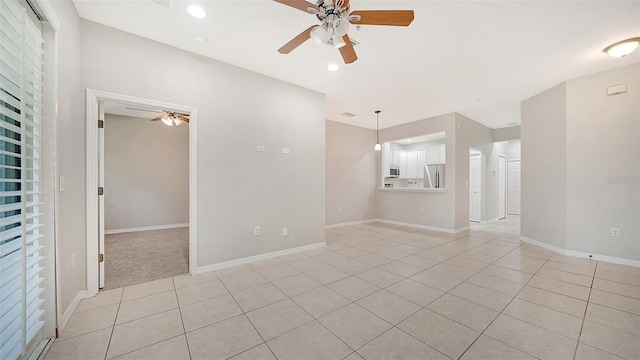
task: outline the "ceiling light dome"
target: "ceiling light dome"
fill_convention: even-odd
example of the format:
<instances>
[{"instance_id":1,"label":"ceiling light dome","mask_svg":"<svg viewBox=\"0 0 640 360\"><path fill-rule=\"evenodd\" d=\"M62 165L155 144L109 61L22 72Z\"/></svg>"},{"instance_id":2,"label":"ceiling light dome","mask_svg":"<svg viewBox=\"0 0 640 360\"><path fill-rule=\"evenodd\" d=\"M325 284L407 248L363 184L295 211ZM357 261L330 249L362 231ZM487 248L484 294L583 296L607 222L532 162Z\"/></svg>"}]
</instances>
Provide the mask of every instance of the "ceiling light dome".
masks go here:
<instances>
[{"instance_id":1,"label":"ceiling light dome","mask_svg":"<svg viewBox=\"0 0 640 360\"><path fill-rule=\"evenodd\" d=\"M333 47L334 49L338 49L346 45L346 44L342 36L340 36L334 32L332 37Z\"/></svg>"},{"instance_id":2,"label":"ceiling light dome","mask_svg":"<svg viewBox=\"0 0 640 360\"><path fill-rule=\"evenodd\" d=\"M611 45L604 49L604 53L605 52L614 57L623 57L630 54L638 48L640 41L640 37L636 37L621 41Z\"/></svg>"},{"instance_id":3,"label":"ceiling light dome","mask_svg":"<svg viewBox=\"0 0 640 360\"><path fill-rule=\"evenodd\" d=\"M349 29L349 22L345 19L336 19L333 23L333 27L334 29L336 34L342 37L343 36L347 34Z\"/></svg>"},{"instance_id":4,"label":"ceiling light dome","mask_svg":"<svg viewBox=\"0 0 640 360\"><path fill-rule=\"evenodd\" d=\"M315 43L319 45L322 44L327 43L331 37L331 33L322 25L318 25L320 26L316 26L311 32L310 35L312 39Z\"/></svg>"}]
</instances>

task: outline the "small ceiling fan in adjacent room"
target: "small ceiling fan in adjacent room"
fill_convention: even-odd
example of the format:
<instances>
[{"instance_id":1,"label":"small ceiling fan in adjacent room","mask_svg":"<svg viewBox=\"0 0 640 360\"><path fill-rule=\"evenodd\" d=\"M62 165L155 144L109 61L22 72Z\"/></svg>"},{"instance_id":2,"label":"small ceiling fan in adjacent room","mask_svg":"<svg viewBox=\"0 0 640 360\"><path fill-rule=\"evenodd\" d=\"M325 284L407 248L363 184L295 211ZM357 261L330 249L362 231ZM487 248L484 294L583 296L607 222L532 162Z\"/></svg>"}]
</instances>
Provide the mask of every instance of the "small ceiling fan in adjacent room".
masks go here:
<instances>
[{"instance_id":1,"label":"small ceiling fan in adjacent room","mask_svg":"<svg viewBox=\"0 0 640 360\"><path fill-rule=\"evenodd\" d=\"M175 124L177 126L181 125L184 122L189 123L189 114L187 114L165 110L153 110L130 108L126 108L130 110L143 111L157 113L162 114L150 120L151 121L157 121L161 120L166 125L171 126Z\"/></svg>"},{"instance_id":2,"label":"small ceiling fan in adjacent room","mask_svg":"<svg viewBox=\"0 0 640 360\"><path fill-rule=\"evenodd\" d=\"M352 41L347 34L350 23L357 26L362 25L407 26L414 20L414 10L364 10L350 12L350 5L349 0L318 0L316 5L304 0L273 0L316 16L321 24L312 26L302 32L277 51L286 55L310 38L318 44L329 44L335 49L339 49L345 63L349 64L357 61L357 56L354 50Z\"/></svg>"}]
</instances>

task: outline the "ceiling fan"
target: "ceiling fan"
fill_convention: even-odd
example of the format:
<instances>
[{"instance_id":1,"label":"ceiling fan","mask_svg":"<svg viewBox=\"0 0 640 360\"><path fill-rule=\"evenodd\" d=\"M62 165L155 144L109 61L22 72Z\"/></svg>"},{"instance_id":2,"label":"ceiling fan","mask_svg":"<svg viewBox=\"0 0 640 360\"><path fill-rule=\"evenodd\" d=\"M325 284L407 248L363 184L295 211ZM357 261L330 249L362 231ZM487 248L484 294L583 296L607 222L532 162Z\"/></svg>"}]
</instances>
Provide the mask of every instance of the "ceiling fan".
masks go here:
<instances>
[{"instance_id":1,"label":"ceiling fan","mask_svg":"<svg viewBox=\"0 0 640 360\"><path fill-rule=\"evenodd\" d=\"M163 123L171 127L174 123L177 126L181 125L184 122L189 123L189 114L182 113L165 110L150 110L146 109L126 108L132 110L158 113L162 114L150 120L151 121L157 121L162 120Z\"/></svg>"},{"instance_id":2,"label":"ceiling fan","mask_svg":"<svg viewBox=\"0 0 640 360\"><path fill-rule=\"evenodd\" d=\"M279 49L279 53L286 55L310 38L318 44L329 44L335 49L339 49L345 63L349 64L357 61L357 56L354 50L352 41L347 34L350 23L354 25L408 26L414 19L414 10L366 10L350 12L349 0L317 0L316 5L304 0L273 0L279 3L307 12L316 16L321 23L320 25L314 25L303 31Z\"/></svg>"}]
</instances>

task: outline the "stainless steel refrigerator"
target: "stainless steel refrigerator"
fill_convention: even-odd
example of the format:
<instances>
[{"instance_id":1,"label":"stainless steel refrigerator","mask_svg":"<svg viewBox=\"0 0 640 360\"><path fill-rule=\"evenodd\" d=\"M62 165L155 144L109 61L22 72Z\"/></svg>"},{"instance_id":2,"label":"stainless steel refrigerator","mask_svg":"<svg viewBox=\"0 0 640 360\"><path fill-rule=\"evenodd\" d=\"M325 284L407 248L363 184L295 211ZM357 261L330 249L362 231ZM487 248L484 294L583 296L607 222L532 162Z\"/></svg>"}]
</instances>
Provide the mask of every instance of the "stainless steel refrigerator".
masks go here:
<instances>
[{"instance_id":1,"label":"stainless steel refrigerator","mask_svg":"<svg viewBox=\"0 0 640 360\"><path fill-rule=\"evenodd\" d=\"M424 165L424 188L445 188L445 164L435 164L431 165Z\"/></svg>"}]
</instances>

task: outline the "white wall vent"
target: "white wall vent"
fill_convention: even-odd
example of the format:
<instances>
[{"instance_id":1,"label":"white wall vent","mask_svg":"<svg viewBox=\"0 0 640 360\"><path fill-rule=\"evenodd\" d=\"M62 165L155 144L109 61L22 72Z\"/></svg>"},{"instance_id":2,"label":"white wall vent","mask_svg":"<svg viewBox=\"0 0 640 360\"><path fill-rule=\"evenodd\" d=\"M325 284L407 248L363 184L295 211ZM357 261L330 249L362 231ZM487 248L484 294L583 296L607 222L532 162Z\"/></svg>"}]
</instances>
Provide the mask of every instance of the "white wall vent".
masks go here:
<instances>
[{"instance_id":1,"label":"white wall vent","mask_svg":"<svg viewBox=\"0 0 640 360\"><path fill-rule=\"evenodd\" d=\"M607 87L607 96L617 95L619 94L626 93L627 91L627 84L621 84L619 85L611 86Z\"/></svg>"}]
</instances>

